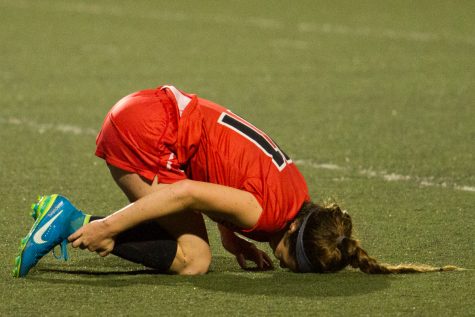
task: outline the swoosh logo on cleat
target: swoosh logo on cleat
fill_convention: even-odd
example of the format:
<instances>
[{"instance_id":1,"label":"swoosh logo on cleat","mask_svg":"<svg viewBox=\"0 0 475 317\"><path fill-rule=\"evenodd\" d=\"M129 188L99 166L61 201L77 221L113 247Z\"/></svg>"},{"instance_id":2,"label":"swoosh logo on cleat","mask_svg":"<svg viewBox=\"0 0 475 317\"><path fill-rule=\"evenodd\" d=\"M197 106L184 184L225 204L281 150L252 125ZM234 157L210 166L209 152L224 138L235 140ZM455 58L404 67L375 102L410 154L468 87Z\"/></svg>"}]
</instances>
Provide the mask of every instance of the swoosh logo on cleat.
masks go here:
<instances>
[{"instance_id":1,"label":"swoosh logo on cleat","mask_svg":"<svg viewBox=\"0 0 475 317\"><path fill-rule=\"evenodd\" d=\"M44 240L42 238L43 235L55 220L62 214L63 210L60 210L57 214L46 223L37 231L33 237L33 241L38 244L42 244L48 242Z\"/></svg>"}]
</instances>

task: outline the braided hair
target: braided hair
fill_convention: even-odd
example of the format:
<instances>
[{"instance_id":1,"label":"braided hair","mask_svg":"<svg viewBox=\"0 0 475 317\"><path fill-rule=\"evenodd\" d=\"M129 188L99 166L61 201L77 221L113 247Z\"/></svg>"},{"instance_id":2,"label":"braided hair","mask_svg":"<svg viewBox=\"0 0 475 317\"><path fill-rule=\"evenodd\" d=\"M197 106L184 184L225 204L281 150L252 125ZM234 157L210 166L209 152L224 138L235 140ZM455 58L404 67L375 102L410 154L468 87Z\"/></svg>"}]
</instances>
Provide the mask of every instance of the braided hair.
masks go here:
<instances>
[{"instance_id":1,"label":"braided hair","mask_svg":"<svg viewBox=\"0 0 475 317\"><path fill-rule=\"evenodd\" d=\"M348 266L359 269L364 273L373 274L414 273L448 271L456 270L460 268L453 266L434 267L427 265L406 264L392 265L380 263L376 259L372 257L360 246L360 242L352 237L352 220L350 216L346 211L342 211L338 205L334 203L328 204L324 206L320 206L311 202L306 202L303 205L296 219L299 227L306 218L306 223L300 236L302 240L300 243L311 265L311 271L318 273L333 272L339 271ZM296 257L296 248L298 237L298 230L290 234L289 241L290 247L289 252L291 256Z\"/></svg>"}]
</instances>

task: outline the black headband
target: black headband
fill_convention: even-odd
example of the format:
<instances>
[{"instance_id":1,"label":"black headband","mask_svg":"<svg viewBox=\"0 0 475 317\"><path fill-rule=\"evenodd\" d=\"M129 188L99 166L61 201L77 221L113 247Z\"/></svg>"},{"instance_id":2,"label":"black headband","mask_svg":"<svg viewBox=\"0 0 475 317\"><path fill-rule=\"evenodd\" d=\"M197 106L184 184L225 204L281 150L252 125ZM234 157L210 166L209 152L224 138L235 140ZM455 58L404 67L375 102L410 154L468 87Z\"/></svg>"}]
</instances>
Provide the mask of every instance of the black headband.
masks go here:
<instances>
[{"instance_id":1,"label":"black headband","mask_svg":"<svg viewBox=\"0 0 475 317\"><path fill-rule=\"evenodd\" d=\"M313 213L314 212L309 212L304 218L304 219L299 229L297 238L296 249L296 258L298 266L299 272L304 273L314 272L313 271L312 265L305 252L303 242L303 235L307 222L309 218Z\"/></svg>"}]
</instances>

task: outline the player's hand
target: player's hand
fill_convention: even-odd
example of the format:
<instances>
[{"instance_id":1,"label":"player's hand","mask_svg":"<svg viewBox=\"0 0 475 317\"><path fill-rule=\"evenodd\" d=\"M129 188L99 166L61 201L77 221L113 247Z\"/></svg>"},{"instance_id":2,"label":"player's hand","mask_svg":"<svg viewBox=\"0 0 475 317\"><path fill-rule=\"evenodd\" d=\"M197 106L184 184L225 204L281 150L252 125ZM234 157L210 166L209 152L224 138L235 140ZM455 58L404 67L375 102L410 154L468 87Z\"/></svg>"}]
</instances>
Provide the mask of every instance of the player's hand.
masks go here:
<instances>
[{"instance_id":1,"label":"player's hand","mask_svg":"<svg viewBox=\"0 0 475 317\"><path fill-rule=\"evenodd\" d=\"M114 238L110 232L109 232L107 224L101 219L92 222L82 227L68 237L68 241L72 243L72 247L76 248L87 249L92 252L97 252L101 256L106 256L113 250L115 242Z\"/></svg>"},{"instance_id":2,"label":"player's hand","mask_svg":"<svg viewBox=\"0 0 475 317\"><path fill-rule=\"evenodd\" d=\"M240 252L236 253L235 255L238 263L242 269L248 269L247 265L247 261L253 261L257 266L257 270L272 270L273 268L272 260L270 258L267 253L259 249L252 243L247 243L249 244L244 244L241 248Z\"/></svg>"},{"instance_id":3,"label":"player's hand","mask_svg":"<svg viewBox=\"0 0 475 317\"><path fill-rule=\"evenodd\" d=\"M221 240L224 248L229 252L235 256L237 261L241 268L248 269L247 264L247 260L254 262L257 266L257 270L269 270L273 269L273 265L271 260L267 254L263 251L259 249L253 244L237 236L230 230L222 225L218 225L218 228L221 235Z\"/></svg>"}]
</instances>

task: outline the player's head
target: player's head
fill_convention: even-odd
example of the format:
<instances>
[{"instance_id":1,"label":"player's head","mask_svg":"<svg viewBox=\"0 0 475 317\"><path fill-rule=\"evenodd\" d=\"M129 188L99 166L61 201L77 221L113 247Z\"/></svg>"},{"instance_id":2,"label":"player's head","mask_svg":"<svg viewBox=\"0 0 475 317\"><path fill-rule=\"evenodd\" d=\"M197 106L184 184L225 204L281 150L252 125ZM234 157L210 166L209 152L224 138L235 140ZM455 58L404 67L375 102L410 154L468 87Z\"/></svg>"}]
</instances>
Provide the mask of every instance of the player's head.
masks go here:
<instances>
[{"instance_id":1,"label":"player's head","mask_svg":"<svg viewBox=\"0 0 475 317\"><path fill-rule=\"evenodd\" d=\"M346 211L342 211L338 205L333 203L322 207L322 206L309 202L304 204L294 222L298 228L291 230L289 237L289 253L295 260L298 272L316 272L321 273L338 271L342 269L353 262L358 248L358 242L352 238L352 221L350 216Z\"/></svg>"},{"instance_id":2,"label":"player's head","mask_svg":"<svg viewBox=\"0 0 475 317\"><path fill-rule=\"evenodd\" d=\"M322 273L339 271L349 265L354 268L358 268L365 273L379 274L445 271L458 269L452 265L440 268L426 265L403 265L393 266L379 263L376 259L369 256L366 251L361 248L359 242L352 237L352 220L349 214L334 203L322 206L309 202L304 204L295 220L290 225L282 240L281 245L288 246L286 250L276 255L280 256L281 264L295 272L309 272Z\"/></svg>"}]
</instances>

